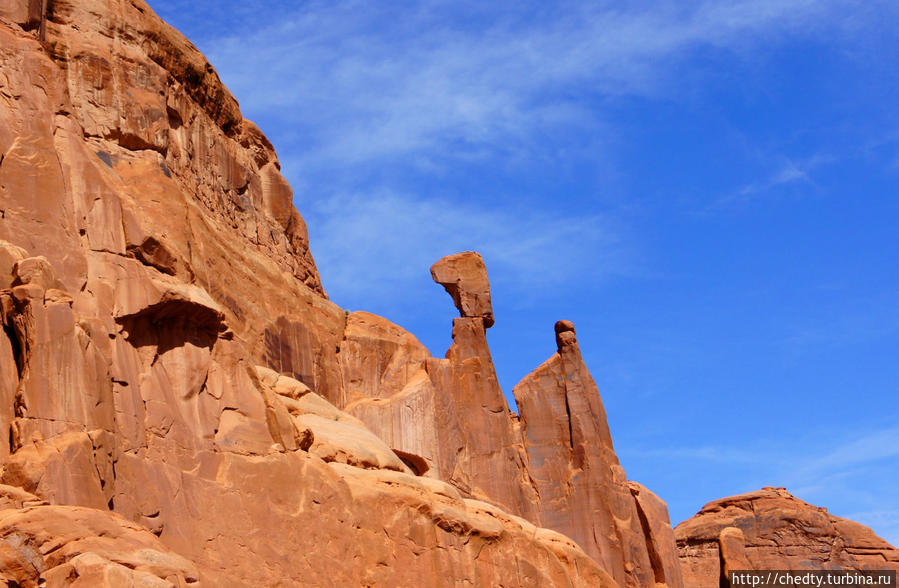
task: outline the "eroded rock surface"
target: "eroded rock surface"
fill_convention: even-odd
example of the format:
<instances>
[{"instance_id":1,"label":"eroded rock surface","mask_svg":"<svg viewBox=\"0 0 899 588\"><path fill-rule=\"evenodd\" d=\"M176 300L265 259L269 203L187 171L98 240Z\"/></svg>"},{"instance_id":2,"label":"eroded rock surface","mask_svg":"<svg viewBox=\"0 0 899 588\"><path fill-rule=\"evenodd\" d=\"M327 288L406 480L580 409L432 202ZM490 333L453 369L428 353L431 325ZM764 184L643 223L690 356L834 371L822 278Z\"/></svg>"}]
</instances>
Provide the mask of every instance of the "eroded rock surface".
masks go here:
<instances>
[{"instance_id":1,"label":"eroded rock surface","mask_svg":"<svg viewBox=\"0 0 899 588\"><path fill-rule=\"evenodd\" d=\"M242 118L236 101L222 84L213 68L187 39L158 19L144 1L104 0L56 0L46 4L13 0L0 37L0 67L4 71L0 125L0 239L47 259L76 304L87 304L90 275L101 253L128 258L204 289L220 306L231 329L241 336L255 360L306 383L333 401L339 393L339 373L334 352L344 327L344 312L327 301L309 249L305 223L292 204L292 195L272 146L256 126ZM32 26L32 16L37 5L39 27Z\"/></svg>"},{"instance_id":2,"label":"eroded rock surface","mask_svg":"<svg viewBox=\"0 0 899 588\"><path fill-rule=\"evenodd\" d=\"M444 359L433 358L416 339L396 325L364 313L351 313L340 354L345 389L350 395L346 410L357 416L398 451L420 457L429 475L449 481L468 497L491 502L532 522L539 523L536 491L528 475L526 459L520 437L497 379L486 337L486 329L493 321L488 278L482 257L472 251L444 257L431 267L432 278L449 292L461 314L453 323L453 342Z\"/></svg>"},{"instance_id":3,"label":"eroded rock surface","mask_svg":"<svg viewBox=\"0 0 899 588\"><path fill-rule=\"evenodd\" d=\"M462 318L483 318L485 328L491 327L494 323L493 313L488 275L483 259L479 253L468 251L444 257L431 266L431 275L434 281L443 286L452 298Z\"/></svg>"},{"instance_id":4,"label":"eroded rock surface","mask_svg":"<svg viewBox=\"0 0 899 588\"><path fill-rule=\"evenodd\" d=\"M604 408L597 388L584 363L577 343L574 326L570 321L559 321L554 327L558 351L517 385L513 391L519 408L523 441L529 459L529 471L540 497L539 507L542 524L572 538L623 586L682 586L681 574L672 554L670 524L664 503L639 485L629 486L624 471L615 454Z\"/></svg>"},{"instance_id":5,"label":"eroded rock surface","mask_svg":"<svg viewBox=\"0 0 899 588\"><path fill-rule=\"evenodd\" d=\"M45 501L18 488L0 485L0 581L6 585L33 588L40 586L73 586L107 588L138 586L165 588L199 586L199 573L191 562L168 549L151 532L113 513L85 507L47 505Z\"/></svg>"},{"instance_id":6,"label":"eroded rock surface","mask_svg":"<svg viewBox=\"0 0 899 588\"><path fill-rule=\"evenodd\" d=\"M185 38L161 21L143 0L10 0L0 8L0 430L7 442L0 444L0 580L11 586L276 586L680 586L666 505L648 490L627 480L615 456L601 403L568 323L557 326L558 353L520 384L521 420L511 414L498 384L485 333L494 321L486 268L479 254L467 252L443 258L432 267L432 277L448 291L460 313L446 358L435 358L403 328L365 312L346 313L327 299L308 245L307 232L270 141L246 119L210 64Z\"/></svg>"},{"instance_id":7,"label":"eroded rock surface","mask_svg":"<svg viewBox=\"0 0 899 588\"><path fill-rule=\"evenodd\" d=\"M761 490L713 501L704 506L696 515L676 527L677 548L686 584L690 586L716 586L728 569L808 569L899 570L899 551L861 524L829 514L826 509L809 504L793 496L783 488L766 487Z\"/></svg>"},{"instance_id":8,"label":"eroded rock surface","mask_svg":"<svg viewBox=\"0 0 899 588\"><path fill-rule=\"evenodd\" d=\"M453 401L456 386L466 386L462 399L490 399L491 410L475 415L476 427L509 418L486 351L484 304L459 327L458 347L447 360L432 359L414 338L372 315L350 315L327 300L309 250L306 231L271 144L241 112L206 59L182 36L160 21L143 0L17 0L0 6L0 430L10 442L0 445L0 496L0 570L9 585L257 586L261 585L422 586L616 586L615 582L572 541L514 516L533 502L520 499L522 463L506 423L495 433L469 432L460 425L473 407ZM418 430L400 419L387 439L374 434L361 404L356 416L341 409L355 402L394 401L399 393L424 417ZM477 437L509 462L517 480L498 482ZM430 477L444 473L465 491ZM509 503L512 515L493 505Z\"/></svg>"}]
</instances>

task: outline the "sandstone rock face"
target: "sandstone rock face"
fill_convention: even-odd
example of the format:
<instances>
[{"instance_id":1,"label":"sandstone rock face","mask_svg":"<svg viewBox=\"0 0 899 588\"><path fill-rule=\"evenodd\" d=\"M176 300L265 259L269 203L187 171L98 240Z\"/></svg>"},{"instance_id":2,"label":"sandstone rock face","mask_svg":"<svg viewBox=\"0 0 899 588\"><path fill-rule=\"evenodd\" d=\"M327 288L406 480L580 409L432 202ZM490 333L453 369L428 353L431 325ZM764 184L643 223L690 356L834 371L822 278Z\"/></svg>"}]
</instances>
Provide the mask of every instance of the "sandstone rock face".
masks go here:
<instances>
[{"instance_id":1,"label":"sandstone rock face","mask_svg":"<svg viewBox=\"0 0 899 588\"><path fill-rule=\"evenodd\" d=\"M443 392L442 397L452 397L453 415L445 420L455 420L457 428L456 444L443 445L446 458L440 469L441 476L473 496L492 501L523 517L536 522L540 521L536 505L538 496L527 471L526 457L497 378L487 343L485 319L478 317L460 317L453 321L453 342L444 360L430 362L428 369L435 387Z\"/></svg>"},{"instance_id":2,"label":"sandstone rock face","mask_svg":"<svg viewBox=\"0 0 899 588\"><path fill-rule=\"evenodd\" d=\"M627 586L682 586L681 574L675 563L670 543L671 535L666 506L659 499L638 485L630 486L614 452L605 412L598 390L583 361L577 342L573 324L560 320L555 327L558 352L519 383L513 390L520 412L522 434L529 461L529 472L535 482L540 499L539 507L542 524L572 538L620 583Z\"/></svg>"},{"instance_id":3,"label":"sandstone rock face","mask_svg":"<svg viewBox=\"0 0 899 588\"><path fill-rule=\"evenodd\" d=\"M629 480L627 484L635 501L653 573L653 579L657 586L662 585L672 587L690 585L683 582L681 569L676 548L675 538L666 504L657 496L639 483Z\"/></svg>"},{"instance_id":4,"label":"sandstone rock face","mask_svg":"<svg viewBox=\"0 0 899 588\"><path fill-rule=\"evenodd\" d=\"M477 253L467 252L442 258L431 267L432 275L451 295L462 316L453 322L453 342L444 359L433 358L419 342L396 325L364 313L351 313L340 352L345 389L349 395L346 411L360 418L393 448L404 454L420 457L429 475L451 482L467 497L492 502L517 515L536 523L540 521L536 506L538 498L527 472L526 457L496 375L486 338L486 329L493 321L488 278L482 258Z\"/></svg>"},{"instance_id":5,"label":"sandstone rock face","mask_svg":"<svg viewBox=\"0 0 899 588\"><path fill-rule=\"evenodd\" d=\"M559 352L518 386L521 419L510 413L496 377L485 335L494 320L485 262L474 252L451 255L432 266L432 277L448 291L459 310L446 358L434 358L408 331L365 312L346 313L327 299L309 249L306 230L271 143L241 112L209 63L185 38L159 20L143 0L11 0L0 5L0 431L8 441L0 445L0 581L10 586L592 586L681 586L665 504L645 488L626 480L614 453L601 401L577 348L572 324L560 322L556 330ZM715 545L724 542L727 561L755 557L734 531L714 532ZM876 552L856 541L854 558Z\"/></svg>"},{"instance_id":6,"label":"sandstone rock face","mask_svg":"<svg viewBox=\"0 0 899 588\"><path fill-rule=\"evenodd\" d=\"M111 588L124 586L171 587L198 586L199 577L196 568L192 563L168 549L150 532L116 514L88 508L67 506L51 506L37 497L17 488L0 485L0 580L7 585L25 587L70 585L74 586Z\"/></svg>"},{"instance_id":7,"label":"sandstone rock face","mask_svg":"<svg viewBox=\"0 0 899 588\"><path fill-rule=\"evenodd\" d=\"M434 387L426 368L431 357L429 352L413 335L383 318L364 312L353 312L347 318L347 325L339 351L339 361L342 369L345 410L358 418L387 442L390 447L412 465L417 473L438 476L439 464L445 463L442 448L458 428L440 422L441 404L445 401Z\"/></svg>"},{"instance_id":8,"label":"sandstone rock face","mask_svg":"<svg viewBox=\"0 0 899 588\"><path fill-rule=\"evenodd\" d=\"M31 33L13 25L3 28L0 67L4 72L0 125L0 211L0 239L48 259L68 292L81 292L89 280L89 262L101 252L134 259L165 274L202 287L221 306L230 327L245 341L256 360L306 383L331 400L339 393L339 372L333 351L342 337L344 313L326 300L308 245L305 223L293 206L291 193L271 144L252 123L242 118L237 104L203 56L185 38L159 20L145 3L116 0L59 0L46 4L16 0L7 2L9 17ZM46 40L42 47L30 22L36 5Z\"/></svg>"},{"instance_id":9,"label":"sandstone rock face","mask_svg":"<svg viewBox=\"0 0 899 588\"><path fill-rule=\"evenodd\" d=\"M0 507L24 508L51 501L41 512L0 513L0 538L7 532L31 545L72 544L45 561L27 551L5 554L1 570L20 585L180 585L202 580L212 585L440 585L445 579L478 585L617 585L575 545L489 505L464 500L449 484L416 477L401 458L353 417L342 412L297 380L251 364L246 351L224 322L224 314L201 288L186 284L128 257L101 257L92 282L113 331L103 331L100 319L75 321L71 296L28 283L3 291L3 374L8 374L11 412L7 417L14 442L0 469L1 481L18 487ZM332 560L354 563L334 570Z\"/></svg>"},{"instance_id":10,"label":"sandstone rock face","mask_svg":"<svg viewBox=\"0 0 899 588\"><path fill-rule=\"evenodd\" d=\"M430 357L430 353L411 333L383 318L366 312L353 312L348 315L339 351L342 380L342 395L335 404L342 406L351 405L361 400L386 400L400 392L418 376L418 372Z\"/></svg>"},{"instance_id":11,"label":"sandstone rock face","mask_svg":"<svg viewBox=\"0 0 899 588\"><path fill-rule=\"evenodd\" d=\"M373 526L370 519L361 521L363 537L387 534L390 538L380 554L373 554L376 564L370 566L361 585L471 585L487 587L500 586L583 586L610 587L619 585L567 537L535 526L488 503L463 498L455 487L440 481L382 470L361 470L344 466L332 466L346 481L353 499L362 503L379 505L384 514ZM472 571L454 566L469 559L476 562ZM418 576L409 576L407 570L423 567ZM429 578L427 583L404 580L403 578Z\"/></svg>"},{"instance_id":12,"label":"sandstone rock face","mask_svg":"<svg viewBox=\"0 0 899 588\"><path fill-rule=\"evenodd\" d=\"M746 557L745 546L745 537L741 529L734 527L725 527L719 534L718 539L719 553L721 565L721 575L726 584L730 584L730 574L737 570L748 570L753 568Z\"/></svg>"},{"instance_id":13,"label":"sandstone rock face","mask_svg":"<svg viewBox=\"0 0 899 588\"><path fill-rule=\"evenodd\" d=\"M515 388L521 419L510 414L496 377L486 339L486 311L473 311L459 300L489 300L489 288L481 256L465 252L439 261L431 269L436 282L445 285L463 316L454 320L453 343L444 360L434 359L410 334L382 319L358 313L351 314L341 352L345 389L354 391L345 411L358 417L402 455L416 454L427 464L427 475L448 481L464 495L492 502L515 514L570 536L622 586L684 586L666 505L646 488L627 480L614 452L600 396L579 353L572 323L560 320L555 329L559 352ZM466 288L470 286L478 289L478 297Z\"/></svg>"},{"instance_id":14,"label":"sandstone rock face","mask_svg":"<svg viewBox=\"0 0 899 588\"><path fill-rule=\"evenodd\" d=\"M460 274L462 309L448 358L433 359L411 335L373 315L347 315L327 300L308 247L306 232L270 142L241 113L211 66L187 40L159 20L142 0L13 0L0 9L0 430L9 439L0 448L0 577L10 585L179 586L339 585L344 586L618 586L614 580L570 539L534 525L536 497L526 475L526 458L496 380L483 331L492 319L487 285ZM376 403L401 407L385 421Z\"/></svg>"},{"instance_id":15,"label":"sandstone rock face","mask_svg":"<svg viewBox=\"0 0 899 588\"><path fill-rule=\"evenodd\" d=\"M899 551L877 536L868 528L855 522L830 515L824 508L816 507L794 497L782 488L765 487L761 490L714 501L706 505L694 516L676 527L677 548L687 586L717 586L728 570L739 569L846 569L899 570Z\"/></svg>"}]
</instances>

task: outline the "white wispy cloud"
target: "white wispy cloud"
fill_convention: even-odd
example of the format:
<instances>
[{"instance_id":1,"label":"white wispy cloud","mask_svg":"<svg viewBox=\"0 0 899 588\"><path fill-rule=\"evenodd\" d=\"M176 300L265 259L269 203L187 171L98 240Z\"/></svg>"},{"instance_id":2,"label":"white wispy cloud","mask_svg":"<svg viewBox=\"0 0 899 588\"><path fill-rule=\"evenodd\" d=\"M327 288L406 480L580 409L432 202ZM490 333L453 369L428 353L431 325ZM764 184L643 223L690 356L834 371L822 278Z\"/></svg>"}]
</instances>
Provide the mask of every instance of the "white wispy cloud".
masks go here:
<instances>
[{"instance_id":1,"label":"white wispy cloud","mask_svg":"<svg viewBox=\"0 0 899 588\"><path fill-rule=\"evenodd\" d=\"M779 162L772 166L772 173L760 180L748 183L727 194L715 199L710 205L704 209L704 213L715 212L747 204L756 198L768 194L777 189L800 184L814 187L815 183L811 174L818 168L834 161L832 156L821 154L802 160L795 160L781 157Z\"/></svg>"},{"instance_id":2,"label":"white wispy cloud","mask_svg":"<svg viewBox=\"0 0 899 588\"><path fill-rule=\"evenodd\" d=\"M802 168L793 161L788 161L762 182L747 184L739 189L732 195L725 197L719 201L719 205L725 205L738 200L744 200L756 194L768 191L779 186L801 182L810 183L811 181L808 170Z\"/></svg>"},{"instance_id":3,"label":"white wispy cloud","mask_svg":"<svg viewBox=\"0 0 899 588\"><path fill-rule=\"evenodd\" d=\"M627 272L632 264L621 242L620 230L614 221L599 215L586 215L576 218L555 215L551 212L455 202L439 197L424 197L386 192L366 193L339 195L312 204L307 216L314 228L313 251L319 264L328 268L325 287L341 292L347 299L392 296L399 288L408 289L410 283L433 289L427 268L443 255L476 248L484 257L493 281L512 281L522 294L529 289L551 285L563 289L573 276L595 278ZM415 291L406 293L407 301L415 296ZM577 275L586 271L593 276Z\"/></svg>"},{"instance_id":4,"label":"white wispy cloud","mask_svg":"<svg viewBox=\"0 0 899 588\"><path fill-rule=\"evenodd\" d=\"M800 477L826 471L831 471L888 459L899 458L899 426L868 432L849 440L826 453L810 461L798 470L796 475Z\"/></svg>"},{"instance_id":5,"label":"white wispy cloud","mask_svg":"<svg viewBox=\"0 0 899 588\"><path fill-rule=\"evenodd\" d=\"M608 214L562 212L561 208L503 210L505 200L474 193L466 199L435 197L422 191L409 176L426 175L431 183L467 164L503 169L558 168L559 162L588 161L593 168L602 168L603 152L613 150L617 131L606 119L602 101L637 95L674 99L688 90L677 65L697 51L724 51L750 59L764 41L830 31L844 21L834 16L857 7L843 0L758 0L734 2L634 3L526 2L508 6L430 0L402 4L356 2L256 3L242 13L239 35L206 38L201 43L248 115L278 121L273 133L300 209L312 226L312 245L328 289L339 296L360 289L360 280L377 266L390 268L392 276L378 276L408 290L412 273L445 253L466 248L482 251L495 268L515 274L521 292L560 268L584 279L620 269L622 224ZM783 169L771 182L801 181L803 169Z\"/></svg>"},{"instance_id":6,"label":"white wispy cloud","mask_svg":"<svg viewBox=\"0 0 899 588\"><path fill-rule=\"evenodd\" d=\"M715 462L780 464L790 467L782 480L772 480L771 483L786 483L807 485L815 479L836 474L850 468L884 460L899 458L899 425L845 435L842 441L827 446L810 449L805 445L778 446L769 444L764 447L729 446L725 444L639 449L632 449L628 451L633 456L672 458Z\"/></svg>"},{"instance_id":7,"label":"white wispy cloud","mask_svg":"<svg viewBox=\"0 0 899 588\"><path fill-rule=\"evenodd\" d=\"M819 506L824 506L837 515L861 522L892 543L899 544L899 523L895 501L886 500L879 486L891 487L883 473L894 470L899 464L899 426L882 426L860 431L825 434L821 432L810 440L797 435L789 439L761 444L733 446L725 444L636 449L629 449L621 454L630 458L688 461L712 464L732 480L732 487L755 489L763 485L782 486L798 497ZM880 417L889 421L890 411ZM759 481L759 475L768 476Z\"/></svg>"},{"instance_id":8,"label":"white wispy cloud","mask_svg":"<svg viewBox=\"0 0 899 588\"><path fill-rule=\"evenodd\" d=\"M755 0L739 2L632 3L626 7L613 4L557 3L549 7L525 3L512 10L497 7L491 10L468 3L418 2L403 6L358 2L306 3L292 10L273 8L264 12L271 20L258 19L259 28L243 27L239 36L211 40L206 44L230 88L256 112L274 112L297 128L297 149L302 150L304 167L352 165L414 153L419 156L446 157L447 153L469 153L484 145L499 152L539 149L538 136L568 125L589 124L602 115L583 103L596 97L683 92L673 65L694 50L711 48L750 55L762 41L785 35L813 35L840 25L848 12L858 12L857 4L836 0Z\"/></svg>"}]
</instances>

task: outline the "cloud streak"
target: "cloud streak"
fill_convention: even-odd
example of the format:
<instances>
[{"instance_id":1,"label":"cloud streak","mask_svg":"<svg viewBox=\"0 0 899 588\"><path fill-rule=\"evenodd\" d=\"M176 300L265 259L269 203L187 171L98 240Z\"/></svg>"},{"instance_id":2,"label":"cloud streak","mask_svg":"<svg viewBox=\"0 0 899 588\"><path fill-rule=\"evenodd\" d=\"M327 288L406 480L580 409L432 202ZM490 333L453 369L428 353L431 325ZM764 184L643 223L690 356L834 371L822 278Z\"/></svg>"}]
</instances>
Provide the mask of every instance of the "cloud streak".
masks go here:
<instances>
[{"instance_id":1,"label":"cloud streak","mask_svg":"<svg viewBox=\"0 0 899 588\"><path fill-rule=\"evenodd\" d=\"M797 476L812 475L819 472L832 471L889 459L899 458L899 427L892 427L880 430L872 431L849 441L825 454L811 461L797 471Z\"/></svg>"},{"instance_id":2,"label":"cloud streak","mask_svg":"<svg viewBox=\"0 0 899 588\"><path fill-rule=\"evenodd\" d=\"M355 2L307 3L295 11L266 11L276 22L264 21L254 34L245 26L240 35L208 42L227 84L257 113L274 112L295 126L304 169L359 164L414 154L420 157L441 158L447 154L470 155L485 147L492 153L524 152L531 155L542 147L538 137L581 124L595 124L601 116L592 100L625 95L651 95L681 92L671 66L692 51L711 49L750 54L762 41L787 35L813 35L836 24L835 14L853 9L853 4L836 0L757 0L740 2L637 3L624 7L561 2L550 7L525 2L515 11L487 10L472 3L416 2L398 13L396 6Z\"/></svg>"},{"instance_id":3,"label":"cloud streak","mask_svg":"<svg viewBox=\"0 0 899 588\"><path fill-rule=\"evenodd\" d=\"M750 57L763 42L816 33L843 25L834 15L856 7L842 0L758 0L726 3L714 2L600 4L523 2L512 10L482 3L428 0L404 4L357 2L251 3L233 18L241 20L240 35L203 39L202 45L250 117L278 122L275 129L262 125L281 150L285 173L295 188L298 206L313 228L312 244L329 292L354 296L373 266L389 267L391 275L368 276L377 283L410 289L412 271L453 250L477 249L487 256L492 272L506 271L523 293L548 282L537 277L565 273L587 279L623 273L623 221L610 212L509 208L514 193L487 197L487 187L456 196L433 196L420 188L424 177L430 185L452 172L482 177L485 170L512 170L517 177L539 168L558 169L577 161L599 170L616 140L616 130L606 115L606 103L634 95L677 100L687 89L678 65L697 52L714 51ZM809 179L799 166L781 170L770 186ZM598 182L605 186L614 180L604 176Z\"/></svg>"},{"instance_id":4,"label":"cloud streak","mask_svg":"<svg viewBox=\"0 0 899 588\"><path fill-rule=\"evenodd\" d=\"M756 488L761 485L785 486L790 492L805 500L816 502L818 497L833 500L835 496L841 496L843 504L854 504L857 508L882 507L853 513L836 513L870 526L888 540L896 543L899 538L899 521L896 510L883 509L882 496L878 497L877 485L891 486L884 472L894 471L899 461L899 426L888 426L882 428L845 435L842 440L821 448L819 436L815 438L815 447L793 440L783 440L779 443L754 446L691 446L628 450L622 453L629 458L671 460L709 463L729 474L734 487ZM768 478L759 482L760 473Z\"/></svg>"},{"instance_id":5,"label":"cloud streak","mask_svg":"<svg viewBox=\"0 0 899 588\"><path fill-rule=\"evenodd\" d=\"M709 213L716 212L744 205L754 199L791 186L802 185L806 187L817 188L812 173L823 166L834 163L835 157L828 155L818 154L803 160L797 160L781 157L781 162L773 167L773 171L764 179L746 184L734 191L719 198L711 203L704 212Z\"/></svg>"},{"instance_id":6,"label":"cloud streak","mask_svg":"<svg viewBox=\"0 0 899 588\"><path fill-rule=\"evenodd\" d=\"M622 244L620 229L614 221L600 215L586 215L574 219L547 211L528 210L455 202L439 197L426 198L389 192L339 195L314 204L306 216L311 219L313 251L320 265L330 268L325 287L340 292L349 299L391 296L398 288L417 283L432 290L426 267L444 255L475 248L484 256L494 282L514 282L517 296L525 296L528 289L539 289L550 283L563 288L573 273L589 271L594 279L628 272L632 264Z\"/></svg>"},{"instance_id":7,"label":"cloud streak","mask_svg":"<svg viewBox=\"0 0 899 588\"><path fill-rule=\"evenodd\" d=\"M899 427L887 427L854 435L824 452L812 453L802 450L786 451L785 447L752 448L748 447L729 447L725 445L672 447L643 450L629 450L632 455L642 457L670 458L716 462L743 463L774 463L790 466L785 479L777 482L791 480L795 483L806 483L809 479L824 475L831 475L836 471L880 461L899 458ZM802 462L802 466L797 467L796 462Z\"/></svg>"}]
</instances>

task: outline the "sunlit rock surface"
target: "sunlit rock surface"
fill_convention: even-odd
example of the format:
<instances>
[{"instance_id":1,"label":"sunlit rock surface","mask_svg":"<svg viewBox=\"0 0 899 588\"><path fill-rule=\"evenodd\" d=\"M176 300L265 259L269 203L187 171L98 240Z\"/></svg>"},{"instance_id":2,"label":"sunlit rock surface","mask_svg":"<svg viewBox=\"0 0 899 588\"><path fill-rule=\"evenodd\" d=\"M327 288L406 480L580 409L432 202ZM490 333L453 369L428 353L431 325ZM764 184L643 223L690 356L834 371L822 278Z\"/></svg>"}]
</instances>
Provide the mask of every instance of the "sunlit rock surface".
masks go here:
<instances>
[{"instance_id":1,"label":"sunlit rock surface","mask_svg":"<svg viewBox=\"0 0 899 588\"><path fill-rule=\"evenodd\" d=\"M486 266L480 255L467 251L438 260L430 270L460 312L446 357L434 358L412 334L380 317L363 312L348 313L328 300L309 248L306 230L271 143L242 113L212 67L187 39L158 19L144 0L10 0L0 6L0 429L7 441L0 445L0 581L10 586L616 586L682 586L667 509L660 498L626 478L614 452L599 393L579 353L572 324L556 325L557 353L515 387L521 416L511 413L496 377L485 333L495 321ZM743 528L744 550L735 531L714 530L712 542L726 536L727 552L753 560L753 534ZM881 546L852 554L892 553Z\"/></svg>"}]
</instances>

